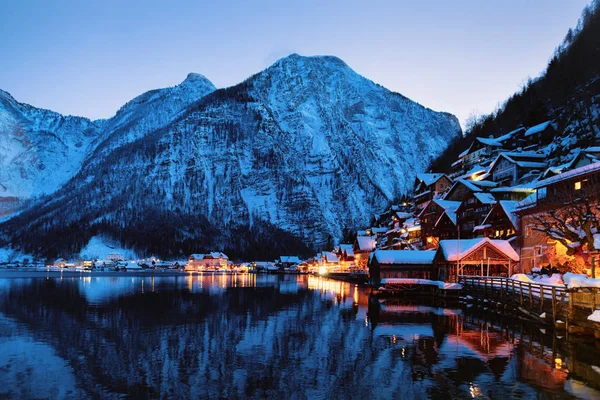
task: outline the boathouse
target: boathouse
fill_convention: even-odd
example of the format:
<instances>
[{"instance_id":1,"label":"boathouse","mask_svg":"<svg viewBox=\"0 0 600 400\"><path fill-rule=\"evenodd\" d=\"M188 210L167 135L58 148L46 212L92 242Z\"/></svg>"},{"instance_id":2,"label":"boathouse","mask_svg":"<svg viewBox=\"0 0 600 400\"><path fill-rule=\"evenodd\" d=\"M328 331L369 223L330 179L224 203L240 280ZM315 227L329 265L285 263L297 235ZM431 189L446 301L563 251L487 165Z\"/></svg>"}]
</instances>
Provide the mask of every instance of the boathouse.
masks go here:
<instances>
[{"instance_id":1,"label":"boathouse","mask_svg":"<svg viewBox=\"0 0 600 400\"><path fill-rule=\"evenodd\" d=\"M486 237L473 239L459 240L454 239L450 240L441 240L434 259L434 267L437 272L437 279L443 281L455 280L458 275L491 276L511 276L515 267L519 261L519 256L511 245L508 240L493 240Z\"/></svg>"},{"instance_id":2,"label":"boathouse","mask_svg":"<svg viewBox=\"0 0 600 400\"><path fill-rule=\"evenodd\" d=\"M433 272L433 262L436 252L423 250L376 250L371 255L369 259L369 272L371 284L378 286L382 279L391 278L405 278L430 279Z\"/></svg>"}]
</instances>

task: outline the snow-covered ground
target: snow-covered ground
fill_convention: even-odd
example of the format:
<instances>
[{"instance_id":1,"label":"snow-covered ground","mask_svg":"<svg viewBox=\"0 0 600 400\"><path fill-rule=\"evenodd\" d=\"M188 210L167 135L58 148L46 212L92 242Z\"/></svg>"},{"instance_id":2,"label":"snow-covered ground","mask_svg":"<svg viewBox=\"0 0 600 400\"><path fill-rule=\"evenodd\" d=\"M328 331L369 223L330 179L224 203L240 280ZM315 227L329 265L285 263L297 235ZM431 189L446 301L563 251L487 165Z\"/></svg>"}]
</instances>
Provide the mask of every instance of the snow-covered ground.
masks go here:
<instances>
[{"instance_id":1,"label":"snow-covered ground","mask_svg":"<svg viewBox=\"0 0 600 400\"><path fill-rule=\"evenodd\" d=\"M117 242L102 236L93 236L86 246L81 250L80 255L81 258L91 260L95 259L102 260L108 259L108 255L119 255L126 259L132 259L134 260L138 258L134 250L123 248Z\"/></svg>"}]
</instances>

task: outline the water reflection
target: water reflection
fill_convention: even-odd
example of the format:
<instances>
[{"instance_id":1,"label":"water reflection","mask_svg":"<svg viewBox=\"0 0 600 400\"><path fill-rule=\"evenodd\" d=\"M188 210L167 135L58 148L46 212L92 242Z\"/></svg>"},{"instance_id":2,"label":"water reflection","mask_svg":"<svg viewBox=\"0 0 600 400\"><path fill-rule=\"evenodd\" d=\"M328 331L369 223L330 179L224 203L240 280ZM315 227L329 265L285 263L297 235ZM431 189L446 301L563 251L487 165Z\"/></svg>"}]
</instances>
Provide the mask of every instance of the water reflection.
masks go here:
<instances>
[{"instance_id":1,"label":"water reflection","mask_svg":"<svg viewBox=\"0 0 600 400\"><path fill-rule=\"evenodd\" d=\"M600 379L598 351L589 345L571 345L532 326L521 325L498 316L395 300L378 300L358 286L313 276L241 275L214 274L170 276L92 276L53 278L0 279L0 397L19 398L143 397L150 398L455 398L568 398L575 396L596 396Z\"/></svg>"}]
</instances>

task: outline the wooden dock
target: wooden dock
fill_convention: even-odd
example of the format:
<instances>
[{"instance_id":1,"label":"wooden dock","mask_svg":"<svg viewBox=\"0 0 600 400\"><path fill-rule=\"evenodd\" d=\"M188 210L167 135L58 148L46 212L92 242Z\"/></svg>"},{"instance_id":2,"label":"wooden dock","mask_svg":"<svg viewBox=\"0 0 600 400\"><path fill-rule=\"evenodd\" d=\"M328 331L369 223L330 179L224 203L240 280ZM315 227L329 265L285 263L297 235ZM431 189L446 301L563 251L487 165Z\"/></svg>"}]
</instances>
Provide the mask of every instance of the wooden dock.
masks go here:
<instances>
[{"instance_id":1,"label":"wooden dock","mask_svg":"<svg viewBox=\"0 0 600 400\"><path fill-rule=\"evenodd\" d=\"M503 277L469 276L459 276L458 281L463 285L463 294L472 298L475 302L484 303L489 308L499 308L508 312L512 311L528 318L545 322L552 325L558 329L564 329L570 334L593 334L600 340L600 323L590 321L586 318L600 306L600 288L578 288L568 289L563 286L557 286L518 281Z\"/></svg>"}]
</instances>

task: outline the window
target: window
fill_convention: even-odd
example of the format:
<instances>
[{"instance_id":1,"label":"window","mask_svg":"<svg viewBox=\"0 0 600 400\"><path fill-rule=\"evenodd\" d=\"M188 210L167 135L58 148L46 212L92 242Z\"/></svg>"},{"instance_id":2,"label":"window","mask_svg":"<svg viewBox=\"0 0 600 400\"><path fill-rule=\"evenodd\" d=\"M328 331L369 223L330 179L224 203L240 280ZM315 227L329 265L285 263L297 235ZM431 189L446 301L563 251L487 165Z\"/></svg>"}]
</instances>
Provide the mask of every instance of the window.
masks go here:
<instances>
[{"instance_id":1,"label":"window","mask_svg":"<svg viewBox=\"0 0 600 400\"><path fill-rule=\"evenodd\" d=\"M575 182L574 186L575 190L580 190L582 186L581 183L581 181L576 181L578 182Z\"/></svg>"},{"instance_id":2,"label":"window","mask_svg":"<svg viewBox=\"0 0 600 400\"><path fill-rule=\"evenodd\" d=\"M529 226L527 226L525 232L526 230L525 235L527 237L531 237L532 235L532 228Z\"/></svg>"}]
</instances>

